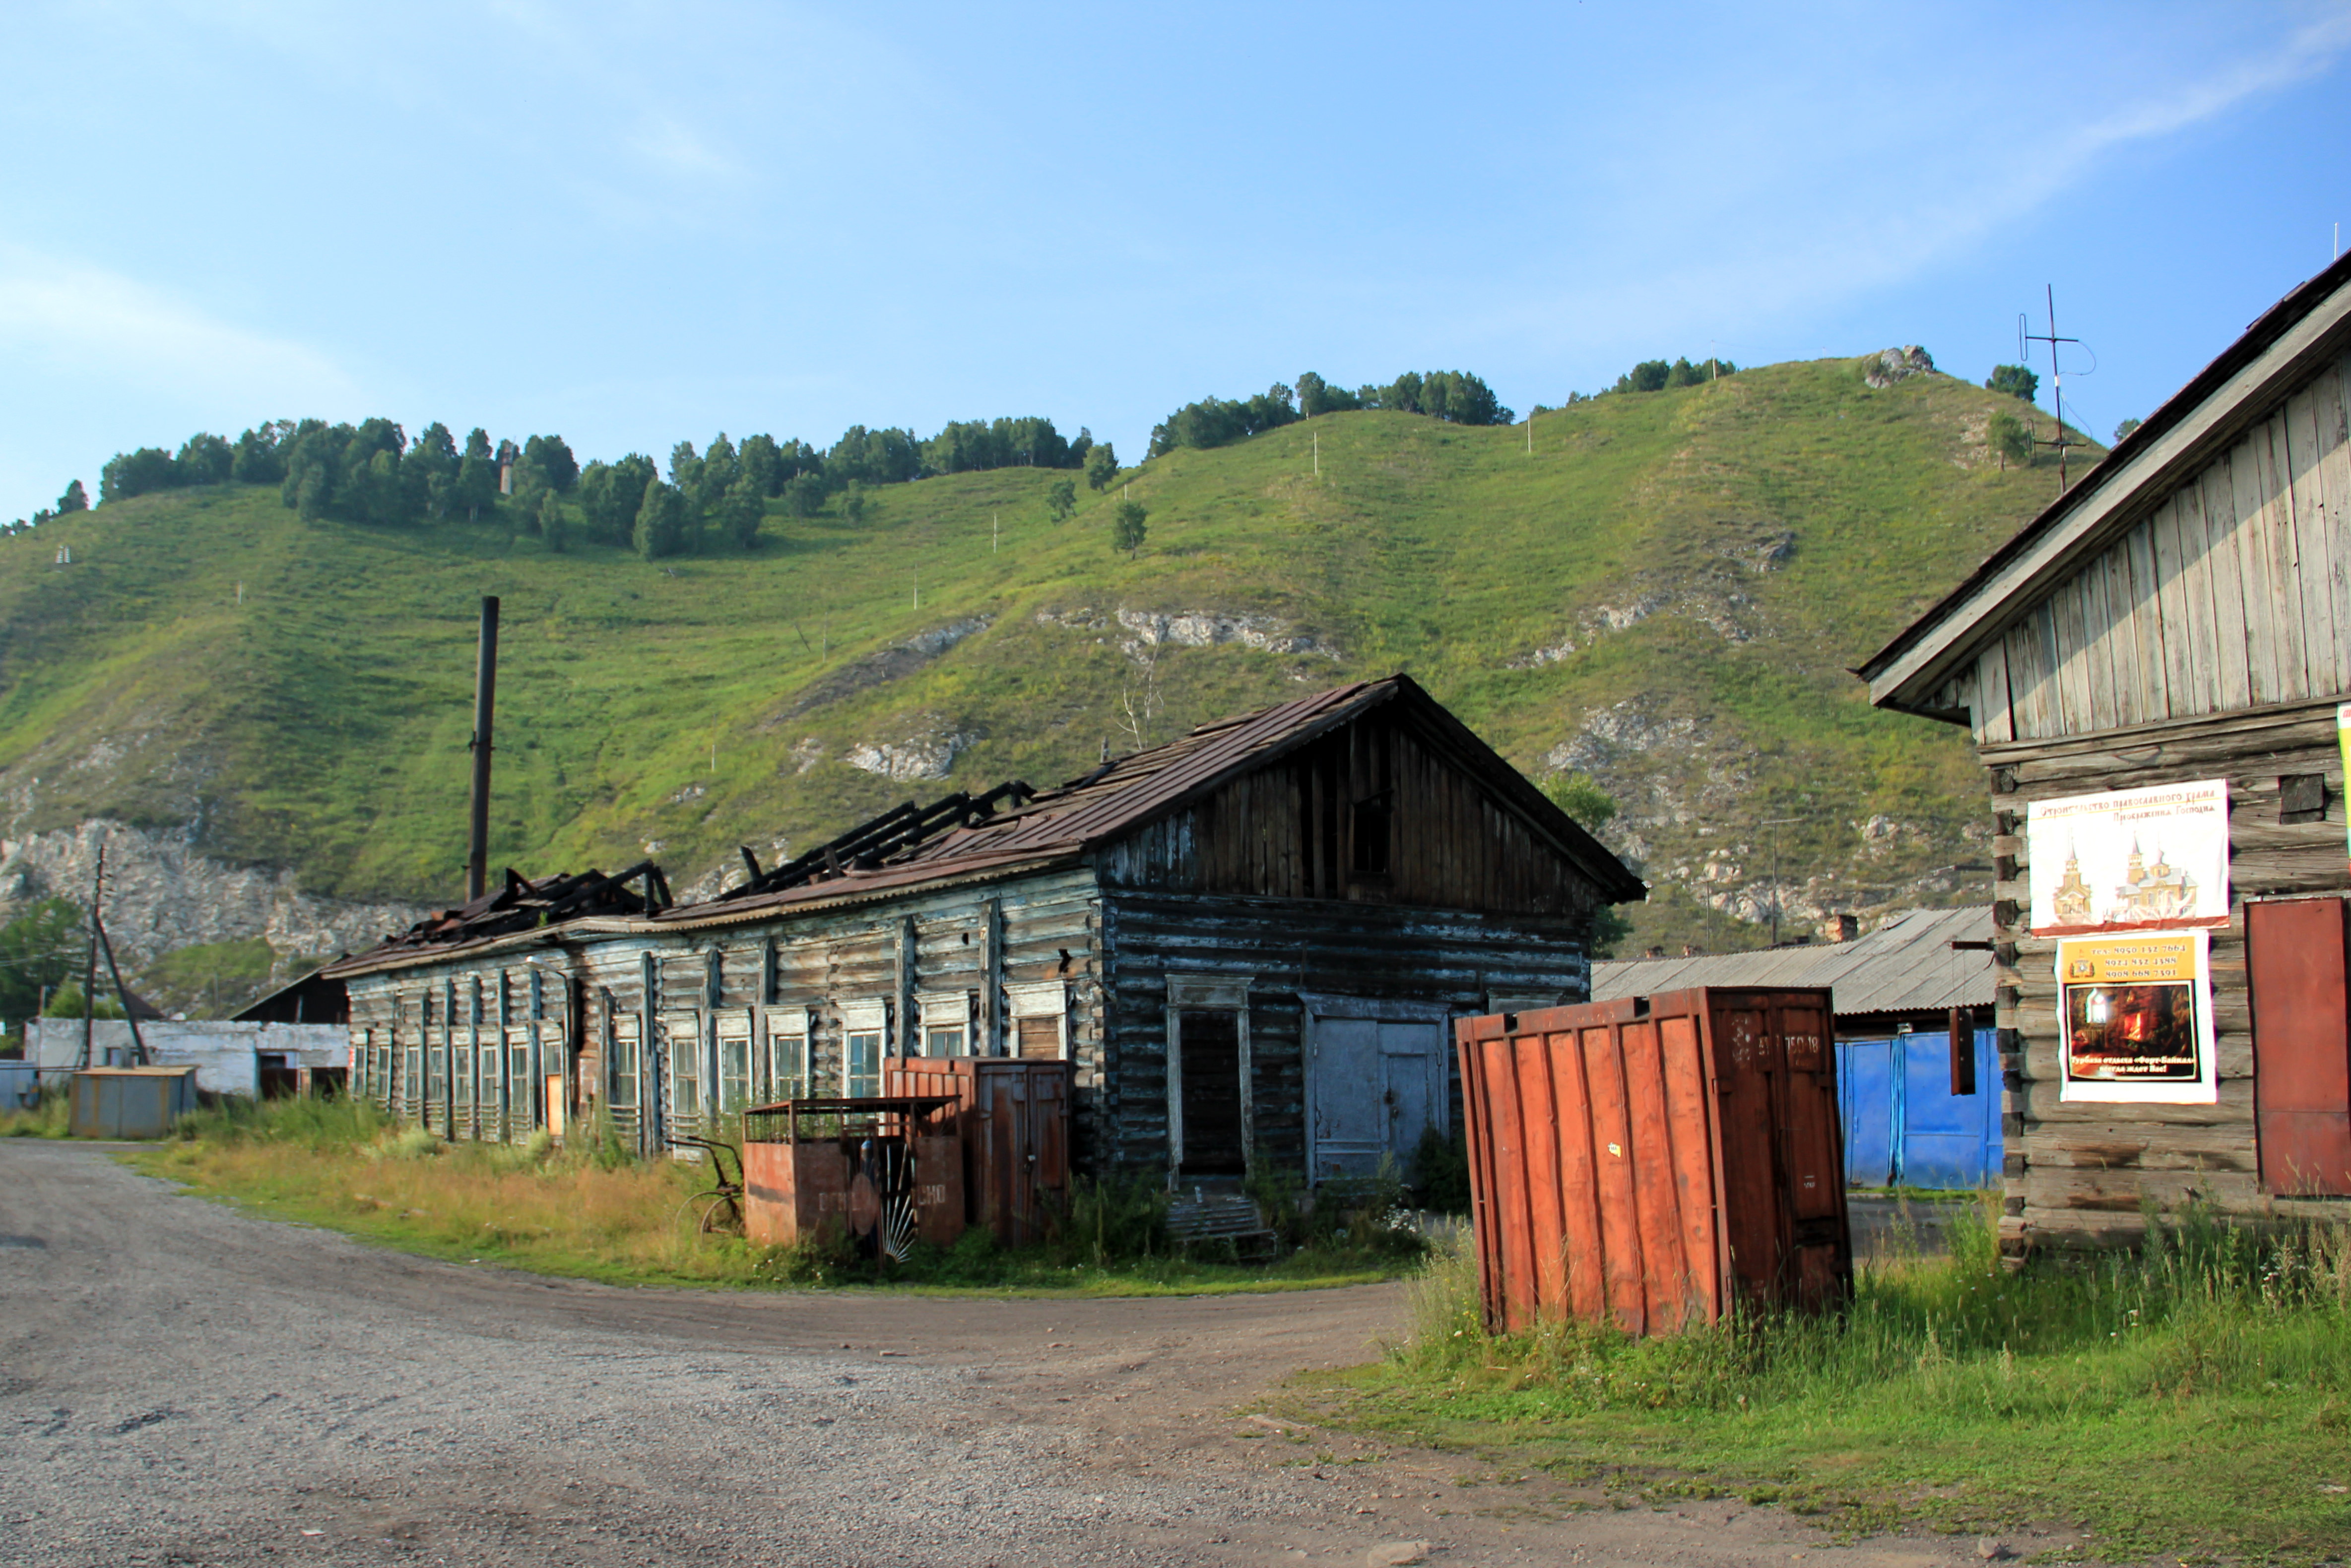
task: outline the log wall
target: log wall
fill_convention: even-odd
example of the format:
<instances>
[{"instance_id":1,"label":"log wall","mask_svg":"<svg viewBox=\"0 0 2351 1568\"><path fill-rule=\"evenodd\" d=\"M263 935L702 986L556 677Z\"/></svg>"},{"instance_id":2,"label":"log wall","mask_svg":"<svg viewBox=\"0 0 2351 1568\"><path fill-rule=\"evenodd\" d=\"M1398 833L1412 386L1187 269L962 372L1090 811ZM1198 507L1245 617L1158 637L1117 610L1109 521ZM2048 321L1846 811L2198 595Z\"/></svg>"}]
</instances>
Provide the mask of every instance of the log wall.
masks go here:
<instances>
[{"instance_id":1,"label":"log wall","mask_svg":"<svg viewBox=\"0 0 2351 1568\"><path fill-rule=\"evenodd\" d=\"M2173 1204L2197 1194L2230 1213L2351 1218L2351 1201L2269 1198L2260 1190L2252 1080L2259 1064L2247 991L2243 909L2248 899L2351 893L2341 761L2332 701L2154 725L2062 742L1982 746L1994 785L1996 1023L2001 1031L2006 1168L2002 1247L2011 1257L2035 1247L2064 1249L2132 1243L2143 1231L2143 1203ZM2211 933L2211 964L2220 1099L2213 1106L2062 1102L2054 939L2031 937L2026 805L2033 800L2219 777L2230 784L2231 923ZM2280 779L2315 774L2326 780L2323 820L2282 822Z\"/></svg>"}]
</instances>

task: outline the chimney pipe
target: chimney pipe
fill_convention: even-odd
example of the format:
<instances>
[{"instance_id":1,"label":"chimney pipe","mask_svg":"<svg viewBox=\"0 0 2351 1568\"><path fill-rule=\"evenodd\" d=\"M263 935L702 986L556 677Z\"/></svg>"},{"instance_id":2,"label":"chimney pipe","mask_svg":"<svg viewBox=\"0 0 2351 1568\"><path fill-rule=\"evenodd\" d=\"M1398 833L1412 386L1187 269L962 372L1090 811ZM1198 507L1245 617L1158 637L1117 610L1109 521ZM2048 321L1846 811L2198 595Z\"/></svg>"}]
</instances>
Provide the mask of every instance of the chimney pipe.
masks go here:
<instances>
[{"instance_id":1,"label":"chimney pipe","mask_svg":"<svg viewBox=\"0 0 2351 1568\"><path fill-rule=\"evenodd\" d=\"M477 899L486 892L493 719L500 601L496 596L484 596L481 604L474 733L469 748L473 753L466 900Z\"/></svg>"}]
</instances>

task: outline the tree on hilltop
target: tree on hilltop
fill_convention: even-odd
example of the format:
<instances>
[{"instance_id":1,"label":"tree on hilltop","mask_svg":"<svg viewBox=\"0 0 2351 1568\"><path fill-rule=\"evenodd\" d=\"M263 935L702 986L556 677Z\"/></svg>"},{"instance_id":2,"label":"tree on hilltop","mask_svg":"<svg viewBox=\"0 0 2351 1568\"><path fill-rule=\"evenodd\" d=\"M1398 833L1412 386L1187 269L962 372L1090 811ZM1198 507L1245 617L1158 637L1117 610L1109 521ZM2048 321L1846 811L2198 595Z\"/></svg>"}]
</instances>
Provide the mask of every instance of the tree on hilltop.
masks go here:
<instances>
[{"instance_id":1,"label":"tree on hilltop","mask_svg":"<svg viewBox=\"0 0 2351 1568\"><path fill-rule=\"evenodd\" d=\"M1113 442L1103 441L1091 447L1084 462L1084 472L1089 487L1100 493L1115 480L1119 467Z\"/></svg>"},{"instance_id":2,"label":"tree on hilltop","mask_svg":"<svg viewBox=\"0 0 2351 1568\"><path fill-rule=\"evenodd\" d=\"M2011 395L2029 403L2034 400L2037 394L2038 378L2036 373L2022 365L2003 364L1994 366L1984 385L1987 389Z\"/></svg>"}]
</instances>

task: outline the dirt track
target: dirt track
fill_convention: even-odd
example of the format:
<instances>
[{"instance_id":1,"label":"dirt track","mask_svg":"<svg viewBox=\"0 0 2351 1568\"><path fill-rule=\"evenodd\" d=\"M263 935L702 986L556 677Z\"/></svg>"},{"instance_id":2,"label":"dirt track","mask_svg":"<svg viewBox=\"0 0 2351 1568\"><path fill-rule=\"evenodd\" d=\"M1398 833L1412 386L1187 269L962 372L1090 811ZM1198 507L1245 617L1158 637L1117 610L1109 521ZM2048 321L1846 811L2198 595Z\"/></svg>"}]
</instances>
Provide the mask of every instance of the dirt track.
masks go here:
<instances>
[{"instance_id":1,"label":"dirt track","mask_svg":"<svg viewBox=\"0 0 2351 1568\"><path fill-rule=\"evenodd\" d=\"M1289 1438L1236 1410L1296 1369L1361 1361L1397 1325L1397 1287L1271 1296L1076 1303L626 1290L416 1259L190 1199L84 1146L0 1142L0 1562L43 1565L200 1563L735 1564L1359 1563L1409 1559L1401 1542L1428 1542L1430 1563L1786 1563L1822 1556L1855 1568L1976 1562L1972 1543L1932 1539L1831 1548L1802 1523L1732 1502L1583 1512L1530 1485L1456 1484L1476 1469L1459 1458Z\"/></svg>"}]
</instances>

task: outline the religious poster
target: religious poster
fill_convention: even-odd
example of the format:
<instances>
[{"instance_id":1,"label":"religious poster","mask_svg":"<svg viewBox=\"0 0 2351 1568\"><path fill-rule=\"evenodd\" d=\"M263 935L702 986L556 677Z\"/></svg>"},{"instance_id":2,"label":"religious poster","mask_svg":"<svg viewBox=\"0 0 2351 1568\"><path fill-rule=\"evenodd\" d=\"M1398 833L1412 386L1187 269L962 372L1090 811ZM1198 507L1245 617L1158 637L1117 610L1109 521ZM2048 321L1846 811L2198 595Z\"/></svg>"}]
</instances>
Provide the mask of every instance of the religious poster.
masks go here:
<instances>
[{"instance_id":1,"label":"religious poster","mask_svg":"<svg viewBox=\"0 0 2351 1568\"><path fill-rule=\"evenodd\" d=\"M2031 929L2037 936L2058 936L2162 928L2225 926L2230 913L2227 781L2212 780L2031 802L2026 825L2031 888Z\"/></svg>"},{"instance_id":2,"label":"religious poster","mask_svg":"<svg viewBox=\"0 0 2351 1568\"><path fill-rule=\"evenodd\" d=\"M2201 929L2063 940L2057 943L2063 1101L2211 1103L2217 1101L2217 1075L2210 1003L2208 931Z\"/></svg>"}]
</instances>

